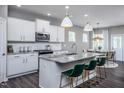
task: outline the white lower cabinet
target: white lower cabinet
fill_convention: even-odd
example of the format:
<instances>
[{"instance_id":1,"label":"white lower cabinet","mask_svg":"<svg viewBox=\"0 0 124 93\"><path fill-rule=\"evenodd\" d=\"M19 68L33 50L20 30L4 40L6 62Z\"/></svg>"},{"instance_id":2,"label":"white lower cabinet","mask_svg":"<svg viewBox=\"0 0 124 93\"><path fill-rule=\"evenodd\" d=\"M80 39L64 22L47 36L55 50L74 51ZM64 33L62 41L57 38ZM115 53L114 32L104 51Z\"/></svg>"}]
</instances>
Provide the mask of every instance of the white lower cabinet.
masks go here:
<instances>
[{"instance_id":1,"label":"white lower cabinet","mask_svg":"<svg viewBox=\"0 0 124 93\"><path fill-rule=\"evenodd\" d=\"M27 53L26 58L25 71L30 71L38 69L38 55L36 54L28 54Z\"/></svg>"},{"instance_id":2,"label":"white lower cabinet","mask_svg":"<svg viewBox=\"0 0 124 93\"><path fill-rule=\"evenodd\" d=\"M30 71L37 70L38 68L38 54L33 53L31 54L24 54L12 55L8 55L7 60L7 76L17 75L20 74Z\"/></svg>"}]
</instances>

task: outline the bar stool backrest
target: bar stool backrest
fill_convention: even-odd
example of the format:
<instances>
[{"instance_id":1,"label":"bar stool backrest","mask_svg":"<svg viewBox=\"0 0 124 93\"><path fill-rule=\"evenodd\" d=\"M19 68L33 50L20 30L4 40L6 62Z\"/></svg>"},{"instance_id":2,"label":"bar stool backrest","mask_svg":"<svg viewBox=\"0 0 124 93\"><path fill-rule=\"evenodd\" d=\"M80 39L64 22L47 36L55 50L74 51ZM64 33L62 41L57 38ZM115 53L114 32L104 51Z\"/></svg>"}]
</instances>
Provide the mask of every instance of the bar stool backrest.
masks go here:
<instances>
[{"instance_id":1,"label":"bar stool backrest","mask_svg":"<svg viewBox=\"0 0 124 93\"><path fill-rule=\"evenodd\" d=\"M96 60L91 60L89 65L88 66L89 71L90 70L94 70L96 66L97 62Z\"/></svg>"},{"instance_id":2,"label":"bar stool backrest","mask_svg":"<svg viewBox=\"0 0 124 93\"><path fill-rule=\"evenodd\" d=\"M100 58L98 64L98 66L103 66L106 62L106 58Z\"/></svg>"},{"instance_id":3,"label":"bar stool backrest","mask_svg":"<svg viewBox=\"0 0 124 93\"><path fill-rule=\"evenodd\" d=\"M70 76L75 77L77 77L81 75L83 71L84 67L84 64L77 64L77 66L76 64L73 70L73 71Z\"/></svg>"}]
</instances>

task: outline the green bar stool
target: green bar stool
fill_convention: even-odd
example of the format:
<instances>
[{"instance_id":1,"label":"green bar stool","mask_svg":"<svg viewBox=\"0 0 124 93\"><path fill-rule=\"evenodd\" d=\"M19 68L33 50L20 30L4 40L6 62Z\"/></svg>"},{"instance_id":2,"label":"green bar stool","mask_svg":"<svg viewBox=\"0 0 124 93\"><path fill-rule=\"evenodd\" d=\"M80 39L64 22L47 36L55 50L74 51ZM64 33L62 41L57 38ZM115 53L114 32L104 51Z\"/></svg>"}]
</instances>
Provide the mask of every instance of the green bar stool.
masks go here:
<instances>
[{"instance_id":1,"label":"green bar stool","mask_svg":"<svg viewBox=\"0 0 124 93\"><path fill-rule=\"evenodd\" d=\"M95 70L97 62L97 60L91 60L89 64L90 65L85 65L85 78L86 76L86 70L88 73L88 81L90 79L89 75L90 77L90 71L91 71ZM88 84L90 85L90 81Z\"/></svg>"},{"instance_id":2,"label":"green bar stool","mask_svg":"<svg viewBox=\"0 0 124 93\"><path fill-rule=\"evenodd\" d=\"M98 78L103 79L107 78L106 69L105 69L106 58L104 57L100 57L99 59L98 57L97 65L97 69L98 67L100 77ZM105 74L104 78L102 78L101 74L102 76L101 67L103 67L104 69L104 76Z\"/></svg>"},{"instance_id":3,"label":"green bar stool","mask_svg":"<svg viewBox=\"0 0 124 93\"><path fill-rule=\"evenodd\" d=\"M72 69L65 71L61 73L60 86L59 86L61 89L62 79L62 75L64 75L68 77L69 77L70 81L70 87L73 87L73 78L77 78L76 83L77 86L78 78L78 77L82 75L84 67L84 64L78 64L74 66L74 69ZM83 78L83 77L82 76L82 78Z\"/></svg>"}]
</instances>

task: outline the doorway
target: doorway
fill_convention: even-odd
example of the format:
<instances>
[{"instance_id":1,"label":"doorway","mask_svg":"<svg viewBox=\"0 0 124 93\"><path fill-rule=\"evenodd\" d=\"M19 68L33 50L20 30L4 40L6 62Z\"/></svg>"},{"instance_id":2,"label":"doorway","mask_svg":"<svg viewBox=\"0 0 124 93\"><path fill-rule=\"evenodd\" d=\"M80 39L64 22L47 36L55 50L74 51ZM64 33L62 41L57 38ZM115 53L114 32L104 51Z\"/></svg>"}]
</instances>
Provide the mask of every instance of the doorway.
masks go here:
<instances>
[{"instance_id":1,"label":"doorway","mask_svg":"<svg viewBox=\"0 0 124 93\"><path fill-rule=\"evenodd\" d=\"M123 43L124 39L124 34L112 34L111 37L111 49L115 50L116 54L115 52L115 57L117 61L124 61L124 41Z\"/></svg>"}]
</instances>

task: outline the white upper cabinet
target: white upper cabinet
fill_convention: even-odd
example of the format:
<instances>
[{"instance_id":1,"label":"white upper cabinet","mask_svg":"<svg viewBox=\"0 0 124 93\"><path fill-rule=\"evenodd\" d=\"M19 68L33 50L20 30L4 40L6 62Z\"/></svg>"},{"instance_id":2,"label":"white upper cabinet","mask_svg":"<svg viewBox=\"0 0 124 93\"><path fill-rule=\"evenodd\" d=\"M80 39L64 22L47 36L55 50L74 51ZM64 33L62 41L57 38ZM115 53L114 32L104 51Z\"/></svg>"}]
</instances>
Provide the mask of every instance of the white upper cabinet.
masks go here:
<instances>
[{"instance_id":1,"label":"white upper cabinet","mask_svg":"<svg viewBox=\"0 0 124 93\"><path fill-rule=\"evenodd\" d=\"M58 39L57 34L57 26L54 26L50 25L50 42L57 42Z\"/></svg>"},{"instance_id":2,"label":"white upper cabinet","mask_svg":"<svg viewBox=\"0 0 124 93\"><path fill-rule=\"evenodd\" d=\"M18 20L14 18L8 18L8 40L11 41L21 41L22 37L21 35L22 29L23 28L22 21L20 20Z\"/></svg>"},{"instance_id":3,"label":"white upper cabinet","mask_svg":"<svg viewBox=\"0 0 124 93\"><path fill-rule=\"evenodd\" d=\"M25 20L14 18L8 18L8 41L35 41L35 22Z\"/></svg>"},{"instance_id":4,"label":"white upper cabinet","mask_svg":"<svg viewBox=\"0 0 124 93\"><path fill-rule=\"evenodd\" d=\"M50 42L64 42L65 40L65 32L64 28L56 26L54 26L50 25Z\"/></svg>"},{"instance_id":5,"label":"white upper cabinet","mask_svg":"<svg viewBox=\"0 0 124 93\"><path fill-rule=\"evenodd\" d=\"M36 32L46 33L50 33L49 26L50 22L48 21L43 20L39 19L36 19Z\"/></svg>"},{"instance_id":6,"label":"white upper cabinet","mask_svg":"<svg viewBox=\"0 0 124 93\"><path fill-rule=\"evenodd\" d=\"M61 27L58 27L58 42L65 42L65 29Z\"/></svg>"},{"instance_id":7,"label":"white upper cabinet","mask_svg":"<svg viewBox=\"0 0 124 93\"><path fill-rule=\"evenodd\" d=\"M23 32L23 34L24 38L23 36L24 41L35 41L35 22L28 21L24 21L23 24L23 29L24 27Z\"/></svg>"}]
</instances>

